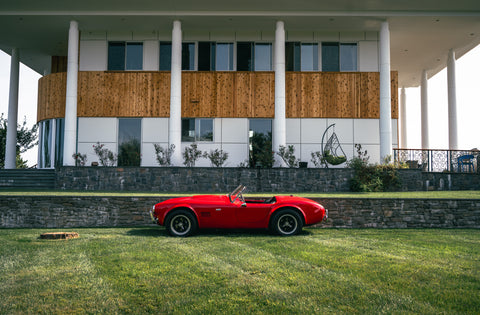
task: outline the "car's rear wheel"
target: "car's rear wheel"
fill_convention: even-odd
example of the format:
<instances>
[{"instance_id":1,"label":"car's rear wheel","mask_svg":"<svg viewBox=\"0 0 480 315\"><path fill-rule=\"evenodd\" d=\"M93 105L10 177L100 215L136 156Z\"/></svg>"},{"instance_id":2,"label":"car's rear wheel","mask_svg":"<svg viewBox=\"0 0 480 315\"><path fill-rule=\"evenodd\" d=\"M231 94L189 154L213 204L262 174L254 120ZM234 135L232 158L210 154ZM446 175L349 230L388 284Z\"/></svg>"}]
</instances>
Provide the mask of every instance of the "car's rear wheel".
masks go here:
<instances>
[{"instance_id":1,"label":"car's rear wheel","mask_svg":"<svg viewBox=\"0 0 480 315\"><path fill-rule=\"evenodd\" d=\"M279 235L284 236L296 235L302 230L303 224L302 218L298 212L292 209L285 209L281 210L278 210L272 217L270 225L270 230L274 233Z\"/></svg>"},{"instance_id":2,"label":"car's rear wheel","mask_svg":"<svg viewBox=\"0 0 480 315\"><path fill-rule=\"evenodd\" d=\"M168 232L171 236L180 237L186 237L191 235L195 233L197 229L197 222L195 217L189 211L185 210L175 210L174 212L168 215L165 222L165 226Z\"/></svg>"}]
</instances>

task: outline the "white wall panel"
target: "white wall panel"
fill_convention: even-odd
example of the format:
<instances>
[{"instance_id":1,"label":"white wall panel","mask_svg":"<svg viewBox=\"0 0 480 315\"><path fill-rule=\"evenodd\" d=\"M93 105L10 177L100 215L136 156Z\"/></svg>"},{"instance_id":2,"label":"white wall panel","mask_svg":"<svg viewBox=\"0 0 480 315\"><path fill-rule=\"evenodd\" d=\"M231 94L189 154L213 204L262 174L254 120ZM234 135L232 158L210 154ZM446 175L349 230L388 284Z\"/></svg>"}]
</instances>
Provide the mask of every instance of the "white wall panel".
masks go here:
<instances>
[{"instance_id":1,"label":"white wall panel","mask_svg":"<svg viewBox=\"0 0 480 315\"><path fill-rule=\"evenodd\" d=\"M222 118L221 121L221 129L216 129L216 133L221 130L221 142L225 144L228 143L248 143L248 119L241 118L235 119L237 118Z\"/></svg>"},{"instance_id":2,"label":"white wall panel","mask_svg":"<svg viewBox=\"0 0 480 315\"><path fill-rule=\"evenodd\" d=\"M133 32L132 39L135 41L145 41L149 40L156 41L158 40L158 35L157 31L142 31L138 32Z\"/></svg>"},{"instance_id":3,"label":"white wall panel","mask_svg":"<svg viewBox=\"0 0 480 315\"><path fill-rule=\"evenodd\" d=\"M340 40L340 36L339 32L330 32L326 31L324 32L314 32L314 40L322 42L322 41L327 42L335 42Z\"/></svg>"},{"instance_id":4,"label":"white wall panel","mask_svg":"<svg viewBox=\"0 0 480 315\"><path fill-rule=\"evenodd\" d=\"M80 42L79 71L107 71L107 57L108 53L107 42L104 40L83 40Z\"/></svg>"},{"instance_id":5,"label":"white wall panel","mask_svg":"<svg viewBox=\"0 0 480 315\"><path fill-rule=\"evenodd\" d=\"M359 41L358 44L358 55L359 65L358 69L362 72L379 72L378 49L378 41Z\"/></svg>"},{"instance_id":6,"label":"white wall panel","mask_svg":"<svg viewBox=\"0 0 480 315\"><path fill-rule=\"evenodd\" d=\"M142 128L143 142L159 143L163 142L168 143L168 118L143 118L142 124Z\"/></svg>"},{"instance_id":7,"label":"white wall panel","mask_svg":"<svg viewBox=\"0 0 480 315\"><path fill-rule=\"evenodd\" d=\"M149 41L144 41L143 46L143 70L148 71L158 71L159 69L159 41L155 40L151 40Z\"/></svg>"},{"instance_id":8,"label":"white wall panel","mask_svg":"<svg viewBox=\"0 0 480 315\"><path fill-rule=\"evenodd\" d=\"M301 143L321 143L322 136L327 126L326 123L327 123L326 119L301 119Z\"/></svg>"},{"instance_id":9,"label":"white wall panel","mask_svg":"<svg viewBox=\"0 0 480 315\"><path fill-rule=\"evenodd\" d=\"M354 142L362 145L363 146L367 144L378 144L378 146L380 142L379 135L379 119L355 119L354 122Z\"/></svg>"},{"instance_id":10,"label":"white wall panel","mask_svg":"<svg viewBox=\"0 0 480 315\"><path fill-rule=\"evenodd\" d=\"M84 118L82 117L78 119L78 142L89 142L93 143L100 142L100 143L117 142L117 118Z\"/></svg>"},{"instance_id":11,"label":"white wall panel","mask_svg":"<svg viewBox=\"0 0 480 315\"><path fill-rule=\"evenodd\" d=\"M229 156L224 166L227 167L236 167L245 162L248 160L248 144L244 143L246 144L224 144L222 145L222 149L226 152L228 152Z\"/></svg>"},{"instance_id":12,"label":"white wall panel","mask_svg":"<svg viewBox=\"0 0 480 315\"><path fill-rule=\"evenodd\" d=\"M106 36L106 32L104 31L82 31L80 35L80 39L83 41L84 40L101 40L106 41L107 37Z\"/></svg>"},{"instance_id":13,"label":"white wall panel","mask_svg":"<svg viewBox=\"0 0 480 315\"><path fill-rule=\"evenodd\" d=\"M398 120L396 119L392 119L392 144L393 148L398 148Z\"/></svg>"},{"instance_id":14,"label":"white wall panel","mask_svg":"<svg viewBox=\"0 0 480 315\"><path fill-rule=\"evenodd\" d=\"M301 141L301 119L296 119L292 118L290 119L286 119L286 142L289 143L300 143Z\"/></svg>"},{"instance_id":15,"label":"white wall panel","mask_svg":"<svg viewBox=\"0 0 480 315\"><path fill-rule=\"evenodd\" d=\"M343 42L355 42L360 41L365 39L365 33L363 32L340 32L340 41Z\"/></svg>"}]
</instances>

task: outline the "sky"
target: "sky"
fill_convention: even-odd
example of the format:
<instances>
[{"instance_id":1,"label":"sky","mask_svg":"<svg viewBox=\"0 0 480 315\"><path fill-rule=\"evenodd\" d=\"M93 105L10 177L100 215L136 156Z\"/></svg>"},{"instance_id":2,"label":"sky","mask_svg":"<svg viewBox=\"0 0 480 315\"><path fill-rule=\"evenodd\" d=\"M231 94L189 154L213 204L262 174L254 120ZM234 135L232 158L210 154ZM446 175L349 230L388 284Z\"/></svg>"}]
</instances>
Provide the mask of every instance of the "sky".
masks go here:
<instances>
[{"instance_id":1,"label":"sky","mask_svg":"<svg viewBox=\"0 0 480 315\"><path fill-rule=\"evenodd\" d=\"M480 71L480 45L456 61L457 108L459 149L468 150L474 148L480 148L480 99L478 95L479 86L478 75ZM428 80L429 140L431 149L448 149L448 117L447 72L445 68L436 75ZM36 123L38 82L42 76L21 63L20 68L20 75L18 121L21 125L25 117L29 127ZM407 119L407 148L416 149L421 148L420 92L420 88L406 88L407 101L406 105ZM0 114L4 113L4 118L8 116L10 62L10 56L0 50ZM27 160L30 167L37 163L37 146L22 155Z\"/></svg>"}]
</instances>

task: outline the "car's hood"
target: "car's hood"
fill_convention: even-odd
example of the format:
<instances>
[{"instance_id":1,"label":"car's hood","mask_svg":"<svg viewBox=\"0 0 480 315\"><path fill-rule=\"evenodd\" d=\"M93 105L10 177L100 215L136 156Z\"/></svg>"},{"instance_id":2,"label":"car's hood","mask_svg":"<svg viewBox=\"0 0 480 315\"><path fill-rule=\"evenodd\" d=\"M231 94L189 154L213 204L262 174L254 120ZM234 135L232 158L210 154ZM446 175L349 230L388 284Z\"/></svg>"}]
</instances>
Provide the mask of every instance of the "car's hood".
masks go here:
<instances>
[{"instance_id":1,"label":"car's hood","mask_svg":"<svg viewBox=\"0 0 480 315\"><path fill-rule=\"evenodd\" d=\"M275 196L277 202L290 202L294 203L295 202L303 202L312 203L316 203L316 202L310 199L302 197L292 196Z\"/></svg>"}]
</instances>

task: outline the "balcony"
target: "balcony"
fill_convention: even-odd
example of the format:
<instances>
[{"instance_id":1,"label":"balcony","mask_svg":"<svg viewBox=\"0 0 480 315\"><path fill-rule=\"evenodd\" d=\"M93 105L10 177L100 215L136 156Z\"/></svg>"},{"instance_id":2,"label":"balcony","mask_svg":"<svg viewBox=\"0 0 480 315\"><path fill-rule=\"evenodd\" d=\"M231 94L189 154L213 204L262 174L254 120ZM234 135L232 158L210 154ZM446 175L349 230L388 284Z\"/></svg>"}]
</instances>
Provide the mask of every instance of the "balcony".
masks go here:
<instances>
[{"instance_id":1,"label":"balcony","mask_svg":"<svg viewBox=\"0 0 480 315\"><path fill-rule=\"evenodd\" d=\"M286 72L286 118L379 118L379 95L380 85L378 72ZM275 72L217 72L183 71L182 76L182 117L265 118L273 118L275 98ZM170 105L170 72L160 71L117 72L113 71L80 71L78 75L77 102L77 117L169 117ZM37 121L65 116L66 83L66 73L54 73L39 79ZM398 72L391 72L391 90L392 118L398 118Z\"/></svg>"},{"instance_id":2,"label":"balcony","mask_svg":"<svg viewBox=\"0 0 480 315\"><path fill-rule=\"evenodd\" d=\"M462 172L471 173L478 172L479 168L479 161L480 151L476 150L447 150L425 149L394 149L394 161L408 164L409 168L418 169L427 172Z\"/></svg>"}]
</instances>

